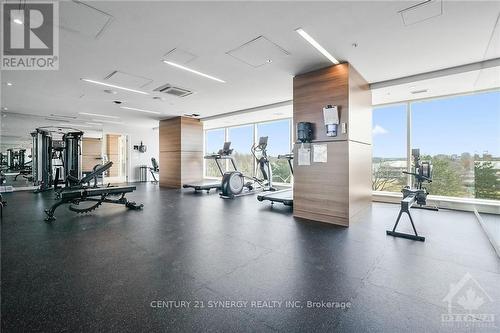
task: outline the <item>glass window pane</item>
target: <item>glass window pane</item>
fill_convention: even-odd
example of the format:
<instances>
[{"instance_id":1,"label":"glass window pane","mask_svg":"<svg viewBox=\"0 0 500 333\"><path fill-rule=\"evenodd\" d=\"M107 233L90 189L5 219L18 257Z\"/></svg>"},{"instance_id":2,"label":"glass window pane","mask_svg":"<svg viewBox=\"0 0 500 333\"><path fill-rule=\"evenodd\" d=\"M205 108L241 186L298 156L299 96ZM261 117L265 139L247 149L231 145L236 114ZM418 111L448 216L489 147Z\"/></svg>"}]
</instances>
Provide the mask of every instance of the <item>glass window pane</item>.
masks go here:
<instances>
[{"instance_id":1,"label":"glass window pane","mask_svg":"<svg viewBox=\"0 0 500 333\"><path fill-rule=\"evenodd\" d=\"M228 133L229 141L231 141L231 147L233 150L233 157L235 161L239 171L246 175L251 176L253 171L254 167L253 161L254 159L251 153L251 148L253 144L253 125L248 125L246 126L232 127L228 129Z\"/></svg>"},{"instance_id":2,"label":"glass window pane","mask_svg":"<svg viewBox=\"0 0 500 333\"><path fill-rule=\"evenodd\" d=\"M426 185L431 195L476 198L500 200L500 91L491 92L417 102L412 103L412 144L414 148L420 148L422 159L432 160L433 166L433 183Z\"/></svg>"},{"instance_id":3,"label":"glass window pane","mask_svg":"<svg viewBox=\"0 0 500 333\"><path fill-rule=\"evenodd\" d=\"M401 173L407 169L406 149L407 141L407 121L406 104L380 107L373 110L373 127L372 131L373 139L373 151L372 170L373 174L372 185L372 189L376 191L381 191L400 192L402 187L406 185L407 177Z\"/></svg>"},{"instance_id":4,"label":"glass window pane","mask_svg":"<svg viewBox=\"0 0 500 333\"><path fill-rule=\"evenodd\" d=\"M209 130L205 131L205 154L217 153L223 146L225 139L225 129L217 129L215 130ZM221 177L221 175L214 160L205 160L205 176L210 177ZM220 164L224 167L224 162Z\"/></svg>"},{"instance_id":5,"label":"glass window pane","mask_svg":"<svg viewBox=\"0 0 500 333\"><path fill-rule=\"evenodd\" d=\"M278 155L290 153L290 146L291 142L290 133L290 120L286 119L287 120L282 120L265 123L259 123L257 126L257 133L258 137L264 136L268 136L268 141L267 152L271 165L274 182L289 183L291 182L291 172L287 160L283 160L277 159Z\"/></svg>"}]
</instances>

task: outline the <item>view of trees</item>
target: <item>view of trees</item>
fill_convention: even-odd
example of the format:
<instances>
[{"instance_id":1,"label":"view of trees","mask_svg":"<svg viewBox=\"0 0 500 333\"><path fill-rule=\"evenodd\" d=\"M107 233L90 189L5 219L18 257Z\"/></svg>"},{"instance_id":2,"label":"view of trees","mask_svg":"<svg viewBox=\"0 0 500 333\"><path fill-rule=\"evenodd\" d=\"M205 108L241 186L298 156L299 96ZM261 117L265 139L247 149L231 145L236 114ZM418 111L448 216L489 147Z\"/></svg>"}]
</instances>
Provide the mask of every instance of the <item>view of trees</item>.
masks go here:
<instances>
[{"instance_id":1,"label":"view of trees","mask_svg":"<svg viewBox=\"0 0 500 333\"><path fill-rule=\"evenodd\" d=\"M273 182L282 183L291 183L292 175L287 160L281 160L277 158L278 154L285 154L289 153L291 144L290 139L290 129L291 123L289 119L281 120L249 125L237 126L227 128L227 137L225 137L225 129L221 129L209 130L205 132L206 149L207 153L220 149L225 139L231 142L234 150L232 156L239 171L245 175L250 177L254 176L263 178L259 170L255 175L255 169L256 161L250 150L254 140L254 132L256 131L259 136L268 136L268 142L267 151L273 176ZM214 160L206 160L205 165L205 175L208 177L220 177L221 175ZM230 161L226 160L221 160L220 163L224 171L233 170Z\"/></svg>"},{"instance_id":2,"label":"view of trees","mask_svg":"<svg viewBox=\"0 0 500 333\"><path fill-rule=\"evenodd\" d=\"M493 199L500 200L500 183L499 170L495 168L494 161L479 161L474 164L475 185L474 183L476 198Z\"/></svg>"},{"instance_id":3,"label":"view of trees","mask_svg":"<svg viewBox=\"0 0 500 333\"><path fill-rule=\"evenodd\" d=\"M490 154L476 155L472 155L468 153L464 153L460 156L454 155L444 155L442 154L433 156L427 155L421 156L422 161L431 161L433 166L433 182L425 185L430 194L442 196L478 198L500 200L500 158L493 158ZM373 163L373 172L372 189L378 191L384 191L399 192L406 184L406 176L401 172L407 169L401 159L397 160L386 160L378 158L374 158Z\"/></svg>"},{"instance_id":4,"label":"view of trees","mask_svg":"<svg viewBox=\"0 0 500 333\"><path fill-rule=\"evenodd\" d=\"M499 139L500 127L500 91L487 91L483 92L419 100L382 106L374 108L372 134L373 138L372 189L376 191L400 192L402 187L408 185L408 177L401 172L407 170L408 137L412 148L420 148L421 161L430 161L433 166L433 182L425 185L431 195L464 198L474 198L500 200L500 143ZM459 130L462 126L466 126L466 131Z\"/></svg>"},{"instance_id":5,"label":"view of trees","mask_svg":"<svg viewBox=\"0 0 500 333\"><path fill-rule=\"evenodd\" d=\"M372 184L372 189L376 191L384 191L397 192L401 191L401 188L406 185L407 179L406 175L403 174L402 171L406 170L406 160L402 159L395 159L391 160L378 158L373 160L372 168L373 173ZM397 166L393 165L396 164Z\"/></svg>"}]
</instances>

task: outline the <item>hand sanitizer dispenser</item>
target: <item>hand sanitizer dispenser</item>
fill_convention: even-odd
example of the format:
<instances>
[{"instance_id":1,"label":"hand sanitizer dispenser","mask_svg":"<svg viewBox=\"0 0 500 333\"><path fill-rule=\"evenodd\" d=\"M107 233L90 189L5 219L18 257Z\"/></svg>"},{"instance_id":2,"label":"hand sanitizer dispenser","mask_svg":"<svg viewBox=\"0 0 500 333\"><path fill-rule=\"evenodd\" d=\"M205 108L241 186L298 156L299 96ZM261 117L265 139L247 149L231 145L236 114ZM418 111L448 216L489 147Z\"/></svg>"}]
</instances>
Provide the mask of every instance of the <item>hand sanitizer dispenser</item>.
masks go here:
<instances>
[{"instance_id":1,"label":"hand sanitizer dispenser","mask_svg":"<svg viewBox=\"0 0 500 333\"><path fill-rule=\"evenodd\" d=\"M323 108L324 121L327 133L325 134L330 137L334 137L337 136L337 132L339 121L339 117L338 108L337 106L327 105L327 106Z\"/></svg>"}]
</instances>

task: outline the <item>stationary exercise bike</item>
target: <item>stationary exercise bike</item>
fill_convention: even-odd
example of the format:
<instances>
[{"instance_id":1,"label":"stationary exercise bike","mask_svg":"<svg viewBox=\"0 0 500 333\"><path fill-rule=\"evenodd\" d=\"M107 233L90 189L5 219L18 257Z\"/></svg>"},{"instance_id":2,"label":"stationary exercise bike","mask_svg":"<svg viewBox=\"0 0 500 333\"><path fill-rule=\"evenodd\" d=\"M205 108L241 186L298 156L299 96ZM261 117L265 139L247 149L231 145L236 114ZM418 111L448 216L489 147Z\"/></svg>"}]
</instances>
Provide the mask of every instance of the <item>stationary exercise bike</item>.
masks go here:
<instances>
[{"instance_id":1,"label":"stationary exercise bike","mask_svg":"<svg viewBox=\"0 0 500 333\"><path fill-rule=\"evenodd\" d=\"M395 224L392 230L387 230L385 234L397 237L420 241L425 241L425 237L418 235L410 212L410 208L417 208L437 211L438 207L428 207L426 201L428 193L427 189L422 185L425 183L432 183L432 164L429 162L421 162L419 149L412 149L412 154L414 161L414 172L409 172L403 171L403 173L413 176L415 181L413 187L407 186L402 189L403 197L401 201L401 207ZM406 213L409 217L414 233L415 234L410 234L395 232L403 213Z\"/></svg>"},{"instance_id":2,"label":"stationary exercise bike","mask_svg":"<svg viewBox=\"0 0 500 333\"><path fill-rule=\"evenodd\" d=\"M233 171L225 172L222 178L220 196L223 198L233 198L240 195L249 194L253 193L256 188L258 188L264 191L271 190L275 190L272 186L272 173L266 149L267 147L268 137L260 137L258 144L254 144L251 149L251 152L257 162L256 169L254 173L256 176L259 170L263 178L261 179L255 176L251 177L245 175L239 171ZM251 181L246 181L246 179L251 179Z\"/></svg>"}]
</instances>

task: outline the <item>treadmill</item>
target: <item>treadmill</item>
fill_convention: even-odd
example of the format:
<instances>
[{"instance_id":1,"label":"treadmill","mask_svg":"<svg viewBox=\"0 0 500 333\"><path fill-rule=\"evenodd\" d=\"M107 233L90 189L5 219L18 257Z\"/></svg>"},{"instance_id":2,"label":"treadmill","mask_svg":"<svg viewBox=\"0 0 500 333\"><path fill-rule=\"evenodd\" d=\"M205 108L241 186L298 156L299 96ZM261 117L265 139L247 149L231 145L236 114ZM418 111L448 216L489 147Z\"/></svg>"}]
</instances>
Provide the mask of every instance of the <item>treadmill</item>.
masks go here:
<instances>
[{"instance_id":1,"label":"treadmill","mask_svg":"<svg viewBox=\"0 0 500 333\"><path fill-rule=\"evenodd\" d=\"M217 153L209 154L204 156L204 159L210 160L214 160L221 175L223 177L224 171L220 163L221 160L230 160L234 169L237 170L235 162L232 156L233 149L230 150L231 142L225 142L222 149ZM205 191L208 193L213 189L217 190L216 191L221 189L221 181L213 180L208 180L197 183L187 184L183 184L183 188L190 188L194 189L194 192Z\"/></svg>"},{"instance_id":2,"label":"treadmill","mask_svg":"<svg viewBox=\"0 0 500 333\"><path fill-rule=\"evenodd\" d=\"M293 188L288 188L290 189L285 189L277 191L268 192L259 194L256 198L260 201L270 200L272 205L274 202L278 202L282 203L287 206L293 206ZM293 158L293 154L286 154L284 155L279 155L277 159L287 159L290 169L293 176L293 167L292 162Z\"/></svg>"}]
</instances>

